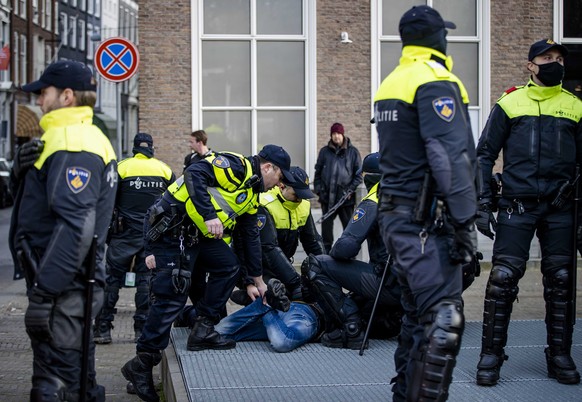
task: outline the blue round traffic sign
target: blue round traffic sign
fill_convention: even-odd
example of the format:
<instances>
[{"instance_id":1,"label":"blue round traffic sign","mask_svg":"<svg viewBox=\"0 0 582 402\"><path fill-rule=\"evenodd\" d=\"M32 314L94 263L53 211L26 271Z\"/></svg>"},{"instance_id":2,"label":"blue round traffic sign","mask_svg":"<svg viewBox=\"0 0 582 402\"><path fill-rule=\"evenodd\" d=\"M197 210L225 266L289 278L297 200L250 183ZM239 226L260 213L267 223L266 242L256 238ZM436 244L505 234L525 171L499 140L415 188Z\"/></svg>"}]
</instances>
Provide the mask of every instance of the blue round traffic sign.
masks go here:
<instances>
[{"instance_id":1,"label":"blue round traffic sign","mask_svg":"<svg viewBox=\"0 0 582 402\"><path fill-rule=\"evenodd\" d=\"M114 37L106 40L99 44L95 52L94 61L97 71L106 79L113 82L121 82L130 79L137 71L139 63L139 53L136 46L131 42L124 38L118 37Z\"/></svg>"}]
</instances>

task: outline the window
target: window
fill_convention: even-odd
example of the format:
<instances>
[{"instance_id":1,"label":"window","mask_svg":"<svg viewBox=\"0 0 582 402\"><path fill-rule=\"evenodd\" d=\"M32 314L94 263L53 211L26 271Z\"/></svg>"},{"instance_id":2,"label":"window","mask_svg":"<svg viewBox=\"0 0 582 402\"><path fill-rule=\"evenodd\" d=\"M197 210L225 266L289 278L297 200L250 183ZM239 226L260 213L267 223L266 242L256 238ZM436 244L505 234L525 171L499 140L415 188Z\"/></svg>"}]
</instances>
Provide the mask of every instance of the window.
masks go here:
<instances>
[{"instance_id":1,"label":"window","mask_svg":"<svg viewBox=\"0 0 582 402\"><path fill-rule=\"evenodd\" d=\"M554 0L559 2L559 20L557 24L559 33L558 41L567 46L569 53L565 60L565 74L563 83L563 87L576 95L582 99L582 3L578 0Z\"/></svg>"},{"instance_id":2,"label":"window","mask_svg":"<svg viewBox=\"0 0 582 402\"><path fill-rule=\"evenodd\" d=\"M87 10L86 9L86 4L85 4L87 0L79 0L79 9L83 11Z\"/></svg>"},{"instance_id":3,"label":"window","mask_svg":"<svg viewBox=\"0 0 582 402\"><path fill-rule=\"evenodd\" d=\"M95 0L87 0L88 4L87 5L87 14L92 15L94 14L95 6Z\"/></svg>"},{"instance_id":4,"label":"window","mask_svg":"<svg viewBox=\"0 0 582 402\"><path fill-rule=\"evenodd\" d=\"M20 39L19 33L15 31L14 33L13 40L14 40L13 47L13 56L12 54L13 62L13 77L14 83L15 85L19 85L21 83L19 74L20 70L19 64L20 59L19 50L19 37Z\"/></svg>"},{"instance_id":5,"label":"window","mask_svg":"<svg viewBox=\"0 0 582 402\"><path fill-rule=\"evenodd\" d=\"M68 17L66 13L62 12L60 13L59 24L59 32L61 43L59 43L63 46L68 46L69 41L68 40Z\"/></svg>"},{"instance_id":6,"label":"window","mask_svg":"<svg viewBox=\"0 0 582 402\"><path fill-rule=\"evenodd\" d=\"M84 51L85 49L86 32L85 31L85 21L80 19L78 20L77 35L77 41L79 50Z\"/></svg>"},{"instance_id":7,"label":"window","mask_svg":"<svg viewBox=\"0 0 582 402\"><path fill-rule=\"evenodd\" d=\"M95 16L98 17L101 15L101 0L95 0ZM113 3L110 4L113 5Z\"/></svg>"},{"instance_id":8,"label":"window","mask_svg":"<svg viewBox=\"0 0 582 402\"><path fill-rule=\"evenodd\" d=\"M89 23L87 23L87 37L88 35L89 39L87 42L87 57L90 61L91 60L93 59L94 53L95 44L90 38L93 33L93 25Z\"/></svg>"},{"instance_id":9,"label":"window","mask_svg":"<svg viewBox=\"0 0 582 402\"><path fill-rule=\"evenodd\" d=\"M489 109L489 85L487 75L483 70L483 65L488 65L485 60L483 24L484 14L489 7L481 0L426 0L426 4L438 10L443 19L455 22L457 29L448 31L447 39L448 43L446 52L454 58L454 72L460 79L466 87L470 100L469 111L474 138L477 139L485 122ZM372 13L377 16L379 46L375 49L379 53L372 59L378 61L372 68L377 72L372 74L372 97L382 81L398 64L402 48L398 28L400 17L411 7L419 4L418 0L375 0L373 4ZM377 136L373 135L372 149L377 149ZM482 112L485 104L485 114ZM378 11L373 13L376 6Z\"/></svg>"},{"instance_id":10,"label":"window","mask_svg":"<svg viewBox=\"0 0 582 402\"><path fill-rule=\"evenodd\" d=\"M52 4L51 0L44 0L43 15L44 16L43 23L43 28L45 28L50 31L51 30L52 30L50 25L52 20Z\"/></svg>"},{"instance_id":11,"label":"window","mask_svg":"<svg viewBox=\"0 0 582 402\"><path fill-rule=\"evenodd\" d=\"M74 48L78 47L77 46L77 18L73 16L69 16L69 25L68 36L69 38L68 43L69 47Z\"/></svg>"},{"instance_id":12,"label":"window","mask_svg":"<svg viewBox=\"0 0 582 402\"><path fill-rule=\"evenodd\" d=\"M207 131L212 148L232 150L247 155L257 152L265 144L276 143L284 147L295 161L306 161L310 146L315 147L316 135L308 136L309 131L315 132L315 121L310 121L310 111L315 108L309 95L307 74L309 70L308 14L315 15L315 5L310 2L299 0L199 0L200 42L196 44L200 49L200 66L194 66L198 71L201 88L194 103L200 105L200 126Z\"/></svg>"},{"instance_id":13,"label":"window","mask_svg":"<svg viewBox=\"0 0 582 402\"><path fill-rule=\"evenodd\" d=\"M26 18L27 16L27 0L18 0L19 4L19 8L20 14L19 14L22 18Z\"/></svg>"},{"instance_id":14,"label":"window","mask_svg":"<svg viewBox=\"0 0 582 402\"><path fill-rule=\"evenodd\" d=\"M32 0L32 15L33 23L38 25L39 23L39 0Z\"/></svg>"},{"instance_id":15,"label":"window","mask_svg":"<svg viewBox=\"0 0 582 402\"><path fill-rule=\"evenodd\" d=\"M20 67L20 78L22 83L28 83L27 70L27 37L23 33L20 37L20 63L19 61Z\"/></svg>"},{"instance_id":16,"label":"window","mask_svg":"<svg viewBox=\"0 0 582 402\"><path fill-rule=\"evenodd\" d=\"M77 7L77 0L69 0L69 3L71 7ZM84 0L80 0L82 1Z\"/></svg>"}]
</instances>

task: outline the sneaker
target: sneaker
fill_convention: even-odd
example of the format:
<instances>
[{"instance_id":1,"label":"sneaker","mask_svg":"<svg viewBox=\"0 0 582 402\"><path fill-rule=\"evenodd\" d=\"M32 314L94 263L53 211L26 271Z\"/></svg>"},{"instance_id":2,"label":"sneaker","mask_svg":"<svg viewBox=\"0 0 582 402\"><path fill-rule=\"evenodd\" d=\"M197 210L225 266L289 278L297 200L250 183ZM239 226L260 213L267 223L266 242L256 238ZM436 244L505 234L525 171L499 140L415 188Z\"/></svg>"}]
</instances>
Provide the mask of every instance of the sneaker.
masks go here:
<instances>
[{"instance_id":1,"label":"sneaker","mask_svg":"<svg viewBox=\"0 0 582 402\"><path fill-rule=\"evenodd\" d=\"M555 379L562 384L580 384L580 375L573 360L569 354L556 355L552 355L549 348L545 348L545 352L547 365L548 376Z\"/></svg>"},{"instance_id":2,"label":"sneaker","mask_svg":"<svg viewBox=\"0 0 582 402\"><path fill-rule=\"evenodd\" d=\"M230 300L239 305L246 306L252 303L252 300L245 290L242 290L238 289L233 291L230 297Z\"/></svg>"},{"instance_id":3,"label":"sneaker","mask_svg":"<svg viewBox=\"0 0 582 402\"><path fill-rule=\"evenodd\" d=\"M94 344L109 344L112 342L111 331L113 327L113 323L106 321L100 321L94 325Z\"/></svg>"},{"instance_id":4,"label":"sneaker","mask_svg":"<svg viewBox=\"0 0 582 402\"><path fill-rule=\"evenodd\" d=\"M271 278L267 284L267 291L265 295L267 302L272 308L285 312L289 310L290 306L290 301L287 295L286 289L283 283L279 280L275 278Z\"/></svg>"}]
</instances>

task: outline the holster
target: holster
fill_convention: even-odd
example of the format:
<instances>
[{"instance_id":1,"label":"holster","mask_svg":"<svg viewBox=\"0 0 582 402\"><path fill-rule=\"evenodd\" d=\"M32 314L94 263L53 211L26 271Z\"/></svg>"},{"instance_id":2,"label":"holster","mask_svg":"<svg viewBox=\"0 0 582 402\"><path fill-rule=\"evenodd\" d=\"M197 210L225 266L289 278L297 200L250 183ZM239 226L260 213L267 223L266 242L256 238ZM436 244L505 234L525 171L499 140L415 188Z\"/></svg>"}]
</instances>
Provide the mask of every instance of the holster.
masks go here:
<instances>
[{"instance_id":1,"label":"holster","mask_svg":"<svg viewBox=\"0 0 582 402\"><path fill-rule=\"evenodd\" d=\"M34 283L38 269L38 260L36 255L30 245L28 241L25 237L20 237L17 242L16 247L18 262L23 270L28 285L32 286Z\"/></svg>"}]
</instances>

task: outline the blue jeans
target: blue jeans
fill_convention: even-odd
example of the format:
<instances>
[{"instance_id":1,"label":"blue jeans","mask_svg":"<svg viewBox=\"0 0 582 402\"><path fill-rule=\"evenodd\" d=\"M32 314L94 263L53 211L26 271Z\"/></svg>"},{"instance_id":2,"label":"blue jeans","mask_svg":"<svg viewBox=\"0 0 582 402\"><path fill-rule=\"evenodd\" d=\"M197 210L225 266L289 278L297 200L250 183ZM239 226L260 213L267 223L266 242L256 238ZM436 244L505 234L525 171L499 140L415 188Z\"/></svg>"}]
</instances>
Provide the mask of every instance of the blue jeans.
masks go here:
<instances>
[{"instance_id":1,"label":"blue jeans","mask_svg":"<svg viewBox=\"0 0 582 402\"><path fill-rule=\"evenodd\" d=\"M260 341L268 340L275 351L283 353L293 350L315 338L318 332L318 320L314 309L305 303L292 302L290 308L286 313L264 305L261 298L257 298L253 303L224 318L215 326L215 330L226 337L239 341L249 340Z\"/></svg>"}]
</instances>

